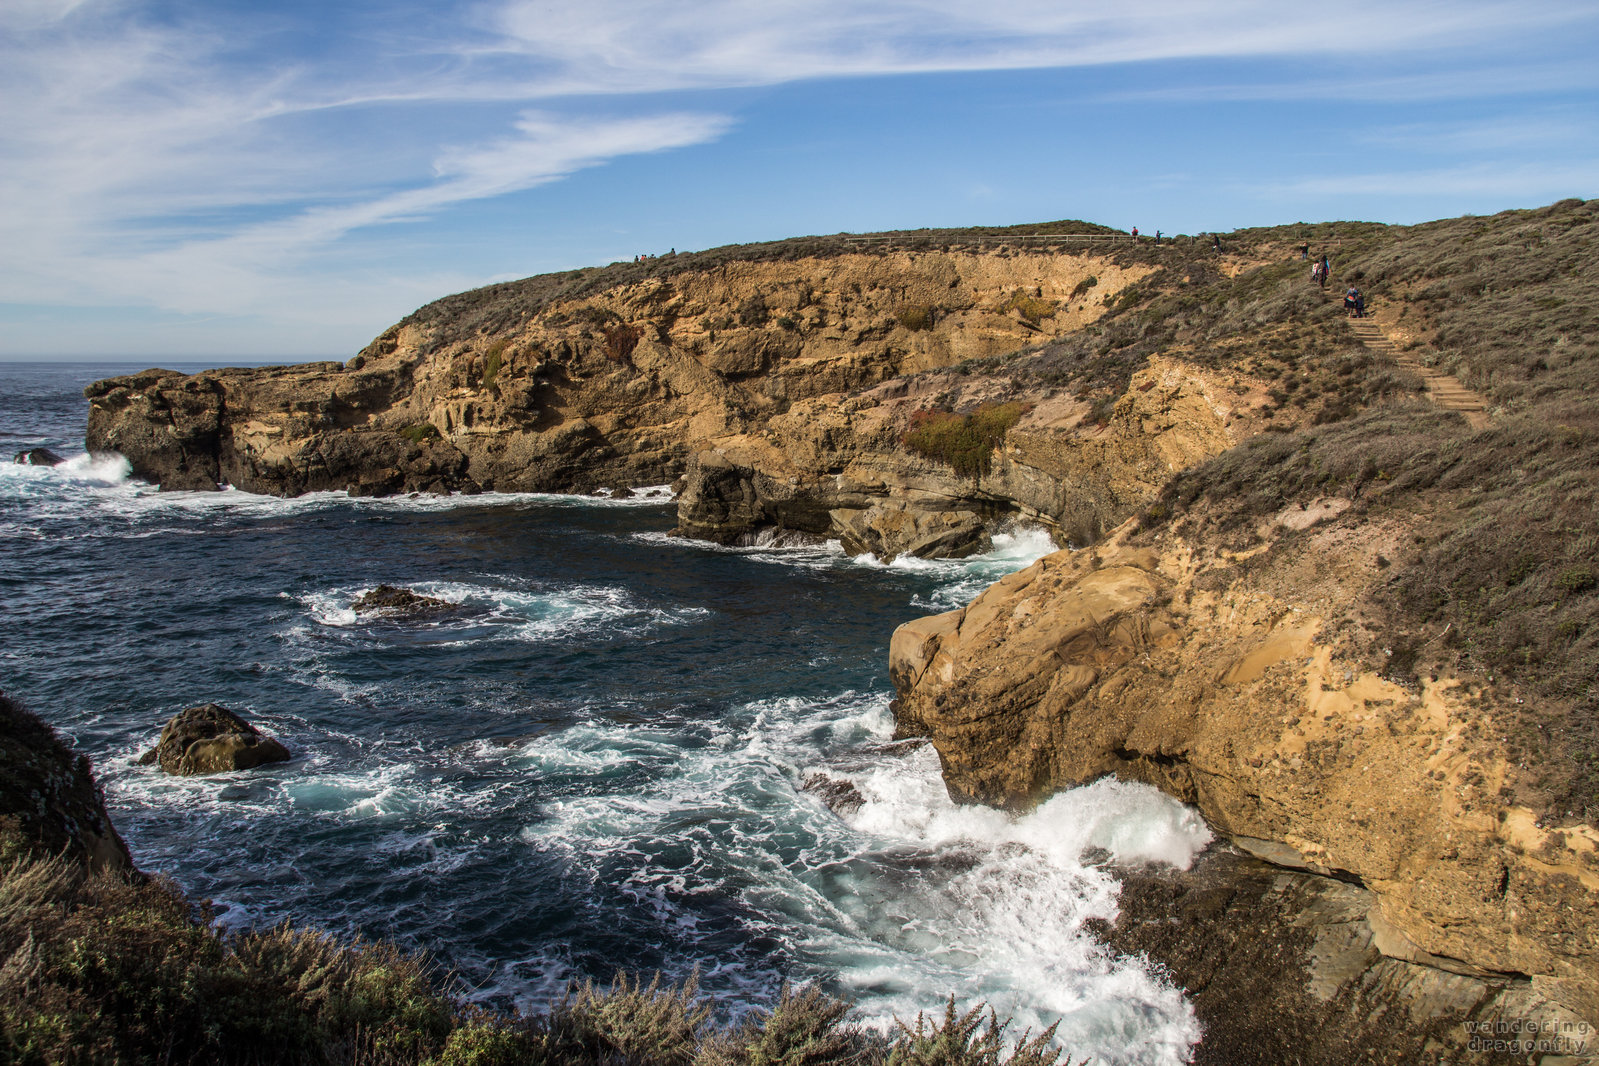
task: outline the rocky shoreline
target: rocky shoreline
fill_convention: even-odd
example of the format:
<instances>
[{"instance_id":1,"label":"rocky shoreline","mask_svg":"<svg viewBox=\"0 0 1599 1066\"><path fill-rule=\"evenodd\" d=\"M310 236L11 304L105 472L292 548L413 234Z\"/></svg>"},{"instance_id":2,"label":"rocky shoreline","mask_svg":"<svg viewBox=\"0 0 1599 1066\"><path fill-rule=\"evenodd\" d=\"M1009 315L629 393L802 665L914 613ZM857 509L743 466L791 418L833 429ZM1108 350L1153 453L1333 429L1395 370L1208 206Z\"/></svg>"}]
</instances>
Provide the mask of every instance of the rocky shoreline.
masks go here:
<instances>
[{"instance_id":1,"label":"rocky shoreline","mask_svg":"<svg viewBox=\"0 0 1599 1066\"><path fill-rule=\"evenodd\" d=\"M1410 228L1350 227L1340 265L1371 294L1385 349L1368 348L1300 276L1295 227L1239 234L1224 257L1181 246L1110 253L921 245L915 250L685 259L660 276L616 269L511 284L438 302L389 330L348 364L132 375L91 385L88 447L124 453L136 474L170 489L240 488L277 494L592 490L676 481L679 533L727 544L784 535L836 538L852 553L956 557L980 550L999 523L1025 518L1071 547L999 582L962 610L908 623L892 639L899 731L932 739L954 798L1024 809L1056 790L1107 774L1147 782L1193 804L1231 844L1183 875L1130 874L1111 946L1149 954L1186 987L1232 1063L1245 1042L1265 1061L1527 1061L1526 1048L1473 1040L1503 1023L1569 1035L1599 1023L1599 816L1592 684L1557 664L1588 661L1598 578L1561 545L1592 530L1594 416L1583 400L1585 354L1568 354L1594 323L1546 315L1537 284L1595 221L1595 206L1569 200L1538 211ZM1420 381L1393 362L1393 344L1469 379L1499 404L1486 429L1427 406ZM1014 417L977 467L913 445L913 431L1004 406ZM1482 258L1448 258L1468 234L1502 272L1489 303ZM1480 564L1436 589L1443 546ZM1599 308L1592 292L1558 300L1567 317Z\"/></svg>"}]
</instances>

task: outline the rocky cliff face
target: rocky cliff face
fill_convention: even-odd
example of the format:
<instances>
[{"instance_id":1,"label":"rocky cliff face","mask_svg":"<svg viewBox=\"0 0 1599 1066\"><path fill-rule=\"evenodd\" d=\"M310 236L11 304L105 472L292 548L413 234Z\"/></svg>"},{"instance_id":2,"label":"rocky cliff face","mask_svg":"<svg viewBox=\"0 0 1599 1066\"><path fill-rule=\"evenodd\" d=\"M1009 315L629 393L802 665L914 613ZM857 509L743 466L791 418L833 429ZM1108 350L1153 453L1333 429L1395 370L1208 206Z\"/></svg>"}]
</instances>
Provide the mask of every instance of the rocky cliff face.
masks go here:
<instances>
[{"instance_id":1,"label":"rocky cliff face","mask_svg":"<svg viewBox=\"0 0 1599 1066\"><path fill-rule=\"evenodd\" d=\"M899 376L994 355L1080 328L1105 312L1106 300L1150 270L1085 255L908 252L724 264L598 288L577 298L548 297L498 306L486 321L422 314L387 332L350 364L212 371L190 377L158 371L100 382L90 388L89 448L120 451L138 475L177 489L213 488L219 483L277 495L346 488L359 493L474 490L587 492L601 487L667 482L682 474L694 453L767 432L769 425L807 402L835 408L847 395Z\"/></svg>"},{"instance_id":2,"label":"rocky cliff face","mask_svg":"<svg viewBox=\"0 0 1599 1066\"><path fill-rule=\"evenodd\" d=\"M1590 1022L1599 1021L1599 920L1599 832L1586 822L1546 828L1537 811L1518 803L1519 768L1496 740L1495 692L1442 675L1405 684L1375 668L1359 648L1366 598L1415 530L1402 516L1356 518L1347 498L1331 497L1263 519L1253 548L1237 553L1167 531L1138 535L1136 520L1091 550L1057 553L997 583L962 610L909 622L893 635L892 666L900 730L933 738L950 791L960 799L1024 808L1055 790L1109 773L1153 784L1191 803L1238 847L1281 866L1342 879L1370 893L1366 919L1378 955L1492 982L1530 981L1529 990Z\"/></svg>"}]
</instances>

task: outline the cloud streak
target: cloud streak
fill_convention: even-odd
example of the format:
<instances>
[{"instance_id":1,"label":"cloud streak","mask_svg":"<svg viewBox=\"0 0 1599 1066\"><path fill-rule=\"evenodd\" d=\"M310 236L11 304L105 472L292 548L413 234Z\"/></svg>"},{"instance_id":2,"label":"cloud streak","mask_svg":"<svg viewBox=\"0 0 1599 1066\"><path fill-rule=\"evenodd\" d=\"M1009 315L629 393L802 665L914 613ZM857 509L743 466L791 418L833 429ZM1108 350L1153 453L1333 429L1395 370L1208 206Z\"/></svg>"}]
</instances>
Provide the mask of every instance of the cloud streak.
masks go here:
<instances>
[{"instance_id":1,"label":"cloud streak","mask_svg":"<svg viewBox=\"0 0 1599 1066\"><path fill-rule=\"evenodd\" d=\"M1145 99L1209 93L1209 100L1338 96L1349 92L1466 100L1497 78L1496 92L1545 92L1595 82L1589 64L1486 64L1480 60L1506 38L1537 39L1592 18L1586 4L1553 0L1530 8L1497 0L1404 4L1349 0L1333 8L1251 0L1131 0L1096 6L1027 0L1001 5L973 0L699 0L486 0L455 8L350 5L324 26L250 9L202 5L181 22L138 0L9 0L0 14L0 222L0 302L92 306L118 303L170 311L344 322L417 287L415 268L396 281L368 262L366 287L330 279L326 258L363 235L537 187L621 158L713 143L737 125L729 107L659 103L662 94L743 89L833 78L1261 57L1337 57L1357 65L1378 54L1457 56L1441 70L1274 85L1151 88ZM271 45L285 37L316 44L315 59ZM427 286L481 281L427 274Z\"/></svg>"}]
</instances>

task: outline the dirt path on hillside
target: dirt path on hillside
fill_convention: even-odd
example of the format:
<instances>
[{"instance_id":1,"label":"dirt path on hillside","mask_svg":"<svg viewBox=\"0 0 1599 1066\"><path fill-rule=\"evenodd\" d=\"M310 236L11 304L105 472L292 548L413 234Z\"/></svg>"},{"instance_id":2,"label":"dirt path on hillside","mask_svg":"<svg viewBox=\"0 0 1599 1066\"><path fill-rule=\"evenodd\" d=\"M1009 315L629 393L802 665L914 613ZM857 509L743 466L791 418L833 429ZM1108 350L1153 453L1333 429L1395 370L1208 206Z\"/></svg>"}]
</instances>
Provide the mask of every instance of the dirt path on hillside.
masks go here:
<instances>
[{"instance_id":1,"label":"dirt path on hillside","mask_svg":"<svg viewBox=\"0 0 1599 1066\"><path fill-rule=\"evenodd\" d=\"M1422 378L1429 399L1442 408L1462 413L1473 428L1482 429L1489 425L1486 398L1462 385L1457 378L1421 363L1413 354L1402 351L1388 336L1374 318L1348 319L1349 329L1365 347L1390 357L1400 366L1415 373Z\"/></svg>"}]
</instances>

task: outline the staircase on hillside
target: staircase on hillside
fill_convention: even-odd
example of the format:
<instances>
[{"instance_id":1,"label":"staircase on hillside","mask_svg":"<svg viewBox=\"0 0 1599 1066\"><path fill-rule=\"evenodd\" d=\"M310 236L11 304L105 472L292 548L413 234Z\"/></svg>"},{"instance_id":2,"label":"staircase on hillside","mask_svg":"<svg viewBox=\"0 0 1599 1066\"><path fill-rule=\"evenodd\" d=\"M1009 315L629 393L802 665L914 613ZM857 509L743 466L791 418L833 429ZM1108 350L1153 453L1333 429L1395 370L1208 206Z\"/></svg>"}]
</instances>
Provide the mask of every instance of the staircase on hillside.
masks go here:
<instances>
[{"instance_id":1,"label":"staircase on hillside","mask_svg":"<svg viewBox=\"0 0 1599 1066\"><path fill-rule=\"evenodd\" d=\"M1454 377L1422 364L1411 354L1400 351L1371 318L1351 319L1349 323L1350 329L1365 347L1389 356L1400 366L1415 373L1423 379L1428 398L1442 408L1462 413L1473 428L1480 429L1488 427L1487 402L1483 396L1466 388Z\"/></svg>"}]
</instances>

